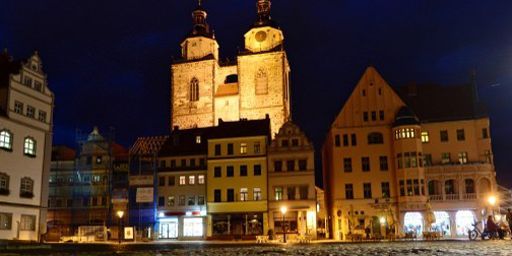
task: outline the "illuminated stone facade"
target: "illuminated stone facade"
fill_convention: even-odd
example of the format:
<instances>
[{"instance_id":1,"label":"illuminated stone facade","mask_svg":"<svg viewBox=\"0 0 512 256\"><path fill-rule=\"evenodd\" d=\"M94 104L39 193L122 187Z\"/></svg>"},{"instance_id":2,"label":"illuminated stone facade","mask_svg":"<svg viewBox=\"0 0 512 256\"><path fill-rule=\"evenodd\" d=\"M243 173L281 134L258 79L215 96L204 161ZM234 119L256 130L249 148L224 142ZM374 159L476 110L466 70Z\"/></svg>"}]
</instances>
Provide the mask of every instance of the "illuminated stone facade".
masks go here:
<instances>
[{"instance_id":1,"label":"illuminated stone facade","mask_svg":"<svg viewBox=\"0 0 512 256\"><path fill-rule=\"evenodd\" d=\"M198 127L206 127L218 125L218 120L230 121L263 119L268 115L271 120L272 137L290 117L290 94L289 81L290 69L283 43L284 39L283 33L270 18L270 0L259 0L257 4L258 10L258 18L252 27L245 35L245 49L238 54L236 61L223 63L219 58L219 46L212 31L206 22L207 12L200 6L192 13L193 21L193 29L189 36L181 43L182 53L181 59L174 62L171 67L171 127L177 126L183 129Z\"/></svg>"},{"instance_id":2,"label":"illuminated stone facade","mask_svg":"<svg viewBox=\"0 0 512 256\"><path fill-rule=\"evenodd\" d=\"M331 127L323 146L324 181L328 211L331 221L331 236L336 239L353 239L365 235L365 229L370 228L371 236L382 237L392 234L420 237L432 231L445 237L466 237L468 228L474 219L483 220L492 208L487 202L487 198L495 193L497 189L492 153L489 118L481 109L472 86L447 87L431 86L411 86L398 93L392 89L373 67L368 67ZM434 224L430 218L433 214L435 218Z\"/></svg>"}]
</instances>

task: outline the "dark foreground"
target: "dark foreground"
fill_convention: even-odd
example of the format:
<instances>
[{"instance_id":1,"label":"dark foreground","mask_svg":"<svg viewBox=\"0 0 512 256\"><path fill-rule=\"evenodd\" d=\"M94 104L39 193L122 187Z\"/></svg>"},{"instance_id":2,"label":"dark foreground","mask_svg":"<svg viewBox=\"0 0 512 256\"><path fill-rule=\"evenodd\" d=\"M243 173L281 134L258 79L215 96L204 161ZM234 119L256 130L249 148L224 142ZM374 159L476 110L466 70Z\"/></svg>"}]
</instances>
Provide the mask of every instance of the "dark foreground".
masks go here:
<instances>
[{"instance_id":1,"label":"dark foreground","mask_svg":"<svg viewBox=\"0 0 512 256\"><path fill-rule=\"evenodd\" d=\"M167 243L127 244L122 245L110 244L54 244L32 249L27 248L23 249L0 249L0 255L74 255L124 255L135 256L156 255L160 256L167 255L212 255L216 256L223 255L306 255L310 256L319 255L418 255L512 255L512 241L506 240L504 241L478 241L474 242L464 241L407 242L348 243L321 243L305 245L265 245L243 244L213 244L191 243Z\"/></svg>"}]
</instances>

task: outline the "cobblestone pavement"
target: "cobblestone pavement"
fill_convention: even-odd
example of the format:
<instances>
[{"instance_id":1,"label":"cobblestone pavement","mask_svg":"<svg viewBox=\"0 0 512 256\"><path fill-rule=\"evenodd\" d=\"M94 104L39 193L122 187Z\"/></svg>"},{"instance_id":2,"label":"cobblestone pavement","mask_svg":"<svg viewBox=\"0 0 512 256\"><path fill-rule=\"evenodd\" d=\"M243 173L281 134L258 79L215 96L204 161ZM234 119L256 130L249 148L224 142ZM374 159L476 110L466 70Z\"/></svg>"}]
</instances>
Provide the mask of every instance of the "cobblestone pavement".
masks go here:
<instances>
[{"instance_id":1,"label":"cobblestone pavement","mask_svg":"<svg viewBox=\"0 0 512 256\"><path fill-rule=\"evenodd\" d=\"M71 244L65 245L52 245L52 249L10 251L0 250L0 256L11 255L53 255L62 256L67 255L80 256L91 255L160 256L174 255L181 256L188 255L192 256L207 255L219 256L224 255L269 255L273 256L290 255L316 256L324 255L328 256L333 255L349 256L358 255L461 255L467 256L474 255L482 256L487 255L512 255L512 241L507 240L503 241L477 241L473 242L465 241L408 242L353 243L330 243L303 245L253 245L219 244L215 245L201 244L162 244L116 245L75 245Z\"/></svg>"}]
</instances>

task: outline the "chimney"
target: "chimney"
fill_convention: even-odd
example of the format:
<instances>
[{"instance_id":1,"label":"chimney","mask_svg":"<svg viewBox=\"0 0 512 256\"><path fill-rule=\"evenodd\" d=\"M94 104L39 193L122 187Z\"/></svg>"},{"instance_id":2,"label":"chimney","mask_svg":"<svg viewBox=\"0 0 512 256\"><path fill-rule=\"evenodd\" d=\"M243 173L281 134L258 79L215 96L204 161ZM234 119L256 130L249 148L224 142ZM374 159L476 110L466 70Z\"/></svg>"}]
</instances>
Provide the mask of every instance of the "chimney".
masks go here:
<instances>
[{"instance_id":1,"label":"chimney","mask_svg":"<svg viewBox=\"0 0 512 256\"><path fill-rule=\"evenodd\" d=\"M218 121L219 125L224 123L225 122L221 119L223 118L219 118Z\"/></svg>"}]
</instances>

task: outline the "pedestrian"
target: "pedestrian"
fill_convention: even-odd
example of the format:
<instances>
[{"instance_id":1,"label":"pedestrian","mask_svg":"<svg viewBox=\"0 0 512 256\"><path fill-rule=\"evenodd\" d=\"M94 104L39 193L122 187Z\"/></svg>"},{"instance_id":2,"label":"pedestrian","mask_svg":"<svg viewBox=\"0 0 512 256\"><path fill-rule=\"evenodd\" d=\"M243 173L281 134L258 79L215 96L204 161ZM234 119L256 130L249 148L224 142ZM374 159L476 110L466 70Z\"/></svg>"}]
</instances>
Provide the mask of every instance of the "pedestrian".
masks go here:
<instances>
[{"instance_id":1,"label":"pedestrian","mask_svg":"<svg viewBox=\"0 0 512 256\"><path fill-rule=\"evenodd\" d=\"M509 230L511 236L512 238L512 212L510 208L508 208L508 211L506 215L506 221L508 222Z\"/></svg>"}]
</instances>

